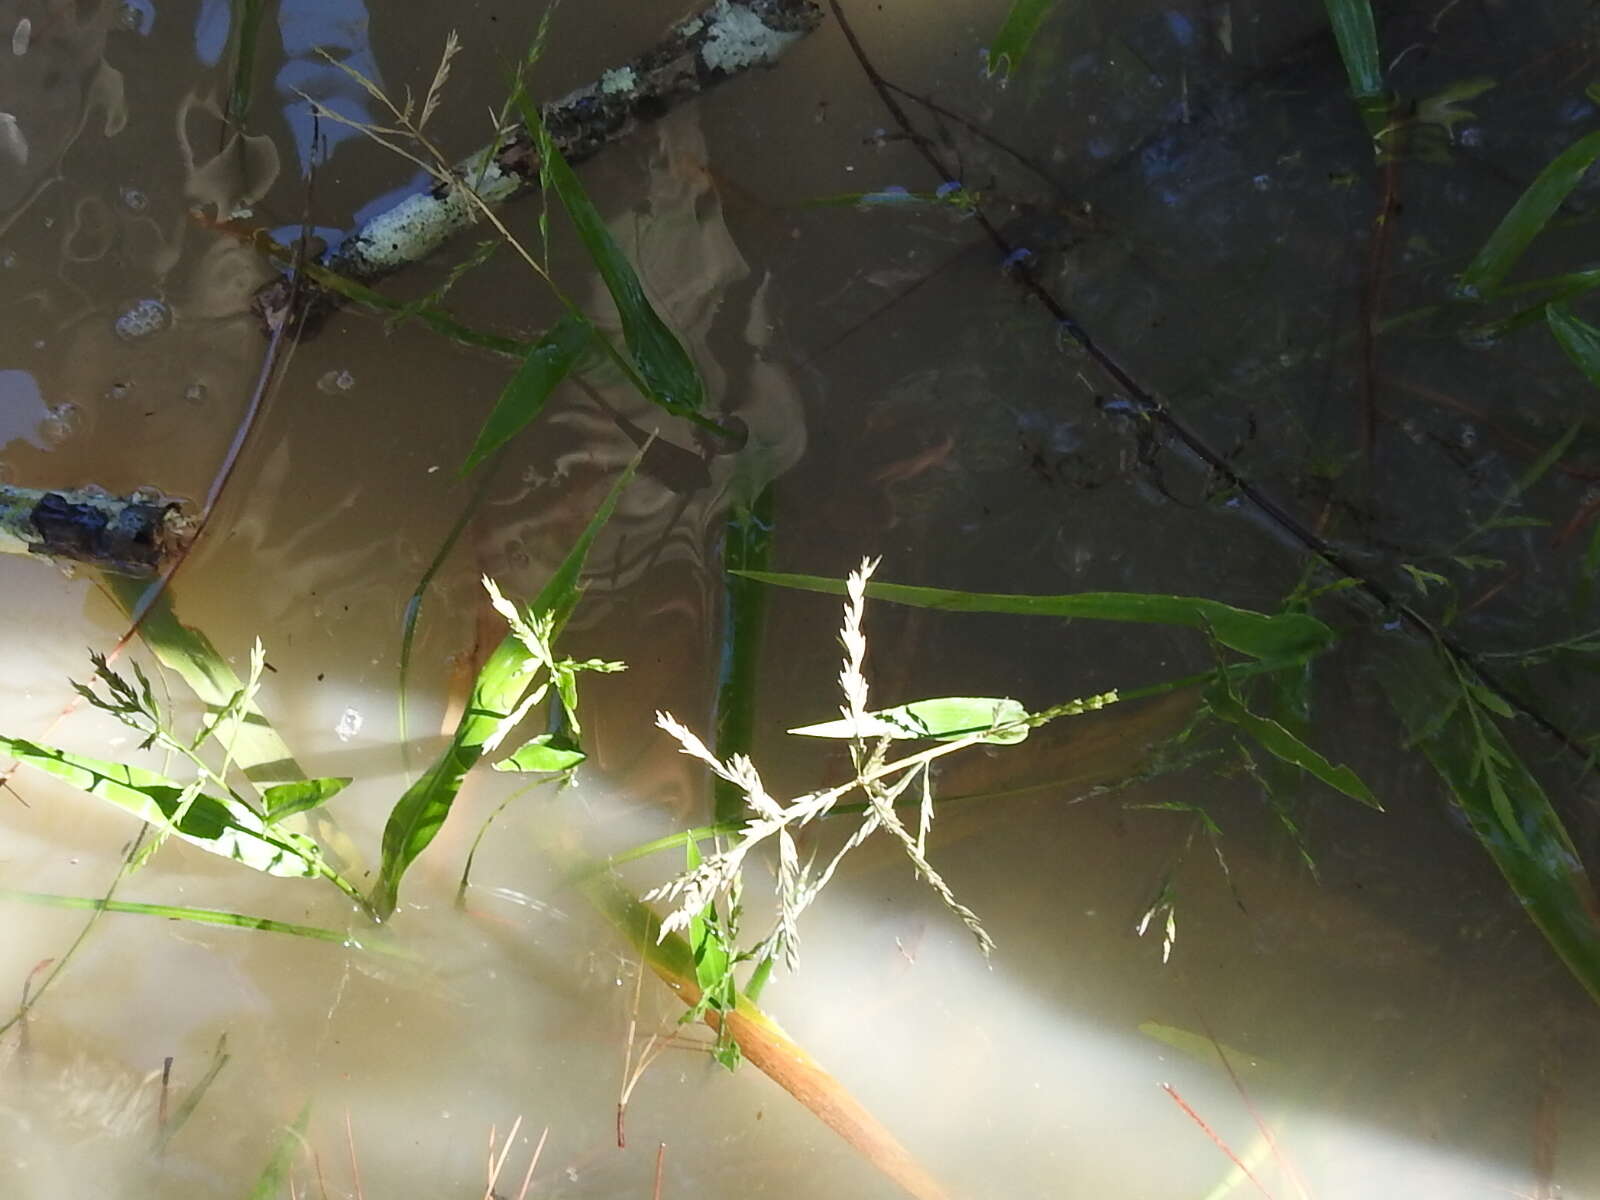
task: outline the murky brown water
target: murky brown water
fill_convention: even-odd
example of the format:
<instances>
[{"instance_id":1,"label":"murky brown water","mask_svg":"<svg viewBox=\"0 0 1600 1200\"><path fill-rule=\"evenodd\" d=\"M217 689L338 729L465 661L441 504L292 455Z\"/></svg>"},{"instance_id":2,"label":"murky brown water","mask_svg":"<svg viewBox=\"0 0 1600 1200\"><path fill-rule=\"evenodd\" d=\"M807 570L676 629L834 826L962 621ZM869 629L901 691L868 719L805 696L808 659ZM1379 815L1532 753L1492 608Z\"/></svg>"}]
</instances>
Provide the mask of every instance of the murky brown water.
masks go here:
<instances>
[{"instance_id":1,"label":"murky brown water","mask_svg":"<svg viewBox=\"0 0 1600 1200\"><path fill-rule=\"evenodd\" d=\"M498 1191L512 1196L539 1130L550 1127L534 1196L648 1197L664 1142L663 1196L893 1196L895 1189L755 1069L728 1076L693 1047L667 1051L632 1094L623 1151L614 1128L637 963L533 848L557 829L609 852L705 819L706 780L651 724L658 708L708 729L722 650L719 541L728 506L775 479L777 568L837 576L876 553L884 580L996 591L1169 590L1272 611L1302 567L1287 544L1170 448L1143 466L1136 428L972 227L953 213L805 205L818 196L940 183L902 140L830 20L771 71L733 82L598 157L582 178L704 372L715 408L745 420L752 438L690 485L657 473L637 483L597 548L570 650L629 662L584 692L594 765L574 792L519 798L485 839L468 912L451 907L467 844L509 788L475 776L445 831L411 872L390 935L417 959L132 915L103 916L25 1026L0 1040L0 1197L245 1195L286 1125L312 1104L297 1195L356 1195L346 1121L366 1196L481 1196L488 1131L525 1121ZM948 794L1051 785L951 809L934 860L1000 943L992 966L894 853L864 849L807 919L802 970L772 983L770 1010L959 1197L1220 1197L1229 1162L1163 1084L1241 1156L1269 1124L1280 1152L1250 1164L1270 1196L1584 1197L1600 1191L1596 1014L1401 740L1374 680L1374 650L1354 635L1317 680L1319 745L1364 772L1387 814L1306 789L1295 810L1321 874L1314 881L1251 780L1191 773L1074 804L1184 722L1177 706L1115 709L949 765ZM1007 4L885 1L849 13L884 75L968 118L1040 168L947 123L966 172L1086 327L1248 473L1366 564L1433 568L1592 399L1548 339L1469 353L1444 323L1383 342L1375 453L1364 468L1358 311L1375 207L1374 171L1318 4L1065 2L1041 31L1031 66L1003 91L977 70ZM306 214L304 90L355 113L360 91L312 51L321 44L392 89L424 89L449 28L466 44L432 134L455 155L474 149L537 13L495 2L436 8L283 0L267 14L246 140L225 145L228 5L0 0L0 314L0 459L7 483L204 496L254 391L266 345L245 305L270 268L189 211L251 205L255 222L288 228ZM468 495L453 476L510 367L419 330L344 311L293 355L174 594L181 613L241 665L258 633L274 666L262 704L310 773L357 777L334 809L369 854L405 781L394 699L403 606ZM1421 97L1480 73L1499 81L1431 162L1405 163L1384 312L1443 303L1451 277L1542 163L1592 126L1593 19L1579 3L1439 3L1385 14L1397 88ZM483 626L482 572L520 595L535 591L635 447L594 399L572 389L516 444L427 603L412 680L412 761L432 753ZM1160 628L882 610L868 614L879 697L1013 694L1031 706L1207 669L1204 639ZM7 558L0 731L108 756L133 753L128 731L91 712L51 725L123 619L90 579ZM1561 470L1517 502L1552 525L1501 530L1489 547L1506 567L1459 583L1460 636L1489 649L1556 639L1596 623L1571 579L1587 533L1553 545L1596 476ZM840 758L780 732L835 712L837 601L771 595L756 751L773 785L802 791L837 777ZM22 772L0 800L0 888L102 896L135 829L99 802ZM367 933L333 889L253 873L176 844L120 888L118 899L215 908ZM559 9L535 91L556 96L650 44L682 5L596 2ZM310 224L339 230L412 178L407 163L325 126L335 145L310 194ZM525 334L557 311L522 265L502 251L449 294L462 320ZM5 901L0 1020L39 963L67 953L85 914ZM1594 785L1528 742L1585 854L1596 848ZM222 1036L229 1059L186 1127L157 1155L161 1070L173 1058L169 1108L200 1081ZM1239 1050L1239 1084L1150 1035L1185 1029ZM1584 676L1534 680L1576 729L1593 725L1596 696ZM1133 930L1166 878L1179 897L1174 953ZM578 251L557 241L554 272L587 307L603 307ZM1537 250L1539 274L1583 263L1581 222ZM680 1009L647 978L638 1027L668 1030ZM409 297L439 283L460 248L385 285ZM1152 806L1201 805L1222 828L1227 877L1191 815ZM652 410L619 386L604 403L646 426ZM643 889L677 862L630 868ZM508 220L532 237L537 213L524 204Z\"/></svg>"}]
</instances>

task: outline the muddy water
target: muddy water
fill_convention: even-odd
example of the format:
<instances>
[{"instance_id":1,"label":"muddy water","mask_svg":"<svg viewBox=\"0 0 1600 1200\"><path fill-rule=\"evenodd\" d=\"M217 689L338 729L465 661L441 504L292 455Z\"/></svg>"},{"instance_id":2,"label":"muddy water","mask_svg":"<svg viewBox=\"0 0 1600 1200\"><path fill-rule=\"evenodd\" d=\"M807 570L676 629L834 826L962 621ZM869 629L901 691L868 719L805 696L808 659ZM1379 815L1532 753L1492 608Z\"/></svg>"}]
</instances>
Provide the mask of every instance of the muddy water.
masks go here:
<instances>
[{"instance_id":1,"label":"muddy water","mask_svg":"<svg viewBox=\"0 0 1600 1200\"><path fill-rule=\"evenodd\" d=\"M294 1187L401 1197L481 1195L488 1132L524 1120L498 1192L513 1195L539 1130L549 1127L536 1196L649 1196L662 1143L662 1195L889 1196L895 1189L756 1070L720 1073L691 1029L641 1077L616 1139L627 1030L671 1032L678 1009L534 848L557 838L614 851L705 818L706 781L650 724L658 707L707 729L723 641L717 542L727 508L775 480L779 567L834 575L878 553L885 579L992 591L1184 591L1270 610L1301 570L1285 543L1170 450L1156 457L971 227L952 212L805 206L811 197L939 183L901 140L831 23L766 72L691 104L585 167L583 179L704 372L715 409L744 421L751 440L694 476L649 470L598 544L571 651L630 663L584 693L594 767L570 793L516 798L484 839L465 913L451 905L470 840L511 788L478 778L408 881L384 951L336 893L171 846L118 890L119 900L223 909L350 932L349 946L123 914L102 917L25 1023L0 1040L0 1195L241 1196L256 1182L284 1126L311 1105ZM1236 1151L1272 1196L1587 1196L1597 1187L1594 1009L1528 924L1377 702L1370 647L1355 639L1318 680L1329 750L1356 763L1388 806L1382 815L1309 790L1294 801L1318 879L1248 779L1191 774L1095 796L1186 720L1181 703L1112 710L945 768L945 794L1006 793L949 809L935 862L1000 944L992 965L893 853L864 847L804 924L803 970L769 989L771 1011L958 1196L1219 1197L1230 1164L1196 1119ZM851 14L884 74L972 120L1037 166L950 124L969 184L1003 198L1004 229L1075 302L1080 318L1246 468L1378 562L1450 544L1568 424L1580 382L1535 344L1510 366L1436 334L1386 347L1380 446L1359 488L1332 471L1361 453L1355 315L1372 212L1371 164L1317 5L1066 3L1041 30L1034 67L1001 91L976 71L1006 5L894 2ZM407 13L285 1L268 13L245 132L227 133L228 5L11 3L1 10L0 107L0 456L8 482L204 496L255 392L266 347L244 303L269 268L189 210L335 230L409 183L411 167L334 126L310 195L301 173L313 136L300 91L360 119L372 101L314 51L321 45L391 89L423 89L452 24L466 43L433 136L457 155L484 141L504 55L531 36L535 15L495 3ZM453 477L509 365L345 312L293 351L175 594L180 612L240 663L258 633L274 666L262 703L310 773L356 777L334 811L369 857L407 773L394 701L403 606L468 494ZM1480 71L1501 78L1503 99L1404 179L1412 224L1394 249L1393 311L1430 302L1530 175L1592 118L1549 76L1582 15L1556 2L1527 6L1401 6L1384 33L1420 96ZM410 762L429 756L488 637L478 575L531 594L634 448L611 413L649 427L650 409L601 379L599 398L573 389L516 445L429 598L411 682ZM880 610L868 618L878 695L1012 694L1033 705L1206 669L1212 651L1178 631ZM114 757L135 753L128 731L82 711L57 724L89 647L109 647L123 626L92 580L17 559L0 564L7 614L0 730ZM757 755L773 784L799 792L837 777L839 757L780 733L834 713L836 602L774 594L764 654ZM136 830L97 801L19 773L1 808L0 888L102 896ZM679 5L599 3L557 11L539 89L557 95L650 43ZM1523 582L1482 595L1465 629L1493 648L1569 622L1562 559L1515 530L1495 547ZM463 320L526 333L556 311L521 264L502 251L450 293ZM19 993L74 943L85 915L6 900L0 986ZM1563 475L1525 503L1558 524L1582 501L1583 477ZM1167 886L1178 901L1173 952L1134 928ZM157 1153L154 1138L222 1052L228 1058L186 1125ZM604 309L574 247L557 241L554 270L585 305ZM388 285L408 297L442 281L455 251ZM1173 1042L1227 1045L1238 1081ZM1186 804L1223 829L1219 858ZM677 860L629 869L643 889ZM1251 1158L1264 1124L1278 1152Z\"/></svg>"}]
</instances>

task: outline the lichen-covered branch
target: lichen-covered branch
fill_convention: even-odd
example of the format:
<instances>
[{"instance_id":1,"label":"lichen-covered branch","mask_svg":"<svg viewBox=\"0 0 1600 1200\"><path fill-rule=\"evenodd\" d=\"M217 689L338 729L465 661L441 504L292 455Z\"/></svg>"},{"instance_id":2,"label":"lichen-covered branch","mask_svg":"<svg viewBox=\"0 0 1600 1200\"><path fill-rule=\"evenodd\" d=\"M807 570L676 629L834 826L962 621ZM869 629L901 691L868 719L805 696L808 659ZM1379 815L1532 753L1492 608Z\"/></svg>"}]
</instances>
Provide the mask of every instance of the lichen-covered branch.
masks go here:
<instances>
[{"instance_id":1,"label":"lichen-covered branch","mask_svg":"<svg viewBox=\"0 0 1600 1200\"><path fill-rule=\"evenodd\" d=\"M174 502L132 497L116 497L94 489L63 489L44 491L0 485L0 553L31 554L86 564L125 574L148 576L158 573L169 554L181 545L187 535L188 523Z\"/></svg>"},{"instance_id":2,"label":"lichen-covered branch","mask_svg":"<svg viewBox=\"0 0 1600 1200\"><path fill-rule=\"evenodd\" d=\"M718 0L671 28L660 43L628 63L604 72L600 79L542 107L541 116L557 148L569 163L581 162L685 100L749 69L774 64L788 48L818 26L823 11L810 0ZM476 221L480 211L463 183L454 181L408 196L349 235L325 257L324 266L342 276L367 282L420 260ZM483 202L495 206L538 183L537 137L521 127L511 137L466 159L453 172L458 180L469 180ZM268 327L282 322L288 311L288 284L279 280L259 291L255 306ZM328 310L338 298L302 283L307 311Z\"/></svg>"}]
</instances>

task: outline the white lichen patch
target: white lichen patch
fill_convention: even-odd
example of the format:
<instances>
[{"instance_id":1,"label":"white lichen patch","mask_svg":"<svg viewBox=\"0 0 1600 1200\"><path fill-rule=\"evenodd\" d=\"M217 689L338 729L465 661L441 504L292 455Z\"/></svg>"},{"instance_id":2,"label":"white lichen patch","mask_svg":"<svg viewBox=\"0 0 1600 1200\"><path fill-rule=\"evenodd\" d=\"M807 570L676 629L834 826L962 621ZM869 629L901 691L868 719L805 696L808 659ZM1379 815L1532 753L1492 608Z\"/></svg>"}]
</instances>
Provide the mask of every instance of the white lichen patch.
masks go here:
<instances>
[{"instance_id":1,"label":"white lichen patch","mask_svg":"<svg viewBox=\"0 0 1600 1200\"><path fill-rule=\"evenodd\" d=\"M637 87L637 74L630 66L606 70L601 78L600 87L602 94L611 95L630 93Z\"/></svg>"},{"instance_id":2,"label":"white lichen patch","mask_svg":"<svg viewBox=\"0 0 1600 1200\"><path fill-rule=\"evenodd\" d=\"M349 247L339 256L362 269L380 273L420 261L454 234L472 225L480 215L478 206L465 187L456 184L439 197L427 191L407 198L363 227L358 236L358 244ZM503 202L516 191L521 179L492 162L483 168L477 160L460 165L457 173L473 182L479 197L490 206Z\"/></svg>"},{"instance_id":3,"label":"white lichen patch","mask_svg":"<svg viewBox=\"0 0 1600 1200\"><path fill-rule=\"evenodd\" d=\"M759 64L776 60L790 44L804 35L798 31L781 31L770 28L749 8L731 3L727 0L720 0L706 16L710 29L700 51L703 63L710 69L731 73Z\"/></svg>"}]
</instances>

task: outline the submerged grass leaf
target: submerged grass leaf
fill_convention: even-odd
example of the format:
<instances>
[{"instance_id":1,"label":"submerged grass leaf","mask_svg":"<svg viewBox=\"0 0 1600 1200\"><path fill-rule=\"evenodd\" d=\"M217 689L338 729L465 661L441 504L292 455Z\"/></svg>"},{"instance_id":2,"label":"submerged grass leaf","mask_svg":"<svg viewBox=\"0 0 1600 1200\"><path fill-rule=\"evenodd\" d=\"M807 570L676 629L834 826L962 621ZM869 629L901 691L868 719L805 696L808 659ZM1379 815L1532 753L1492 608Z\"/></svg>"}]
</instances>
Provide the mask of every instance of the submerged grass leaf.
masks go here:
<instances>
[{"instance_id":1,"label":"submerged grass leaf","mask_svg":"<svg viewBox=\"0 0 1600 1200\"><path fill-rule=\"evenodd\" d=\"M371 892L371 904L379 919L385 919L395 911L401 879L415 858L431 843L450 811L468 772L485 753L487 744L500 738L534 681L533 654L513 632L506 635L479 672L470 698L449 745L431 767L404 793L391 812L383 833L380 872ZM529 618L549 619L553 635L558 634L580 599L579 577L591 546L631 480L642 456L642 450L622 473L566 557L527 609Z\"/></svg>"},{"instance_id":2,"label":"submerged grass leaf","mask_svg":"<svg viewBox=\"0 0 1600 1200\"><path fill-rule=\"evenodd\" d=\"M250 1193L249 1200L282 1200L294 1156L304 1143L311 1113L311 1103L307 1100L293 1124L283 1129L274 1146L272 1154Z\"/></svg>"},{"instance_id":3,"label":"submerged grass leaf","mask_svg":"<svg viewBox=\"0 0 1600 1200\"><path fill-rule=\"evenodd\" d=\"M1600 388L1600 330L1574 316L1566 304L1551 303L1544 308L1546 322L1555 338L1592 384Z\"/></svg>"},{"instance_id":4,"label":"submerged grass leaf","mask_svg":"<svg viewBox=\"0 0 1600 1200\"><path fill-rule=\"evenodd\" d=\"M1240 729L1276 758L1305 770L1330 787L1378 811L1383 811L1381 803L1354 771L1347 766L1334 764L1276 720L1260 716L1246 709L1223 677L1218 685L1208 692L1205 702L1215 715Z\"/></svg>"},{"instance_id":5,"label":"submerged grass leaf","mask_svg":"<svg viewBox=\"0 0 1600 1200\"><path fill-rule=\"evenodd\" d=\"M1384 90L1374 18L1369 0L1325 0L1329 19L1350 84L1353 97L1360 101L1371 100L1382 96Z\"/></svg>"},{"instance_id":6,"label":"submerged grass leaf","mask_svg":"<svg viewBox=\"0 0 1600 1200\"><path fill-rule=\"evenodd\" d=\"M228 1035L224 1031L219 1037L209 1066L205 1074L184 1097L168 1121L161 1128L154 1147L159 1155L189 1121L213 1083L230 1060L226 1047Z\"/></svg>"},{"instance_id":7,"label":"submerged grass leaf","mask_svg":"<svg viewBox=\"0 0 1600 1200\"><path fill-rule=\"evenodd\" d=\"M867 585L869 598L911 606L966 613L995 613L1174 625L1210 631L1221 644L1258 658L1291 657L1320 653L1334 643L1333 631L1307 613L1291 612L1268 615L1202 598L1140 593L1086 593L1051 595L983 593L872 582ZM839 595L846 593L844 581L818 576L747 570L740 575L776 586Z\"/></svg>"},{"instance_id":8,"label":"submerged grass leaf","mask_svg":"<svg viewBox=\"0 0 1600 1200\"><path fill-rule=\"evenodd\" d=\"M653 309L637 275L548 133L538 112L519 89L517 100L527 128L537 135L543 180L556 192L617 307L625 341L636 368L650 390L652 399L667 411L681 415L701 415L705 407L704 387L694 362L683 345Z\"/></svg>"},{"instance_id":9,"label":"submerged grass leaf","mask_svg":"<svg viewBox=\"0 0 1600 1200\"><path fill-rule=\"evenodd\" d=\"M1571 838L1541 785L1519 758L1489 712L1481 704L1483 689L1440 649L1391 643L1384 657L1384 687L1412 737L1444 781L1479 842L1493 860L1529 916L1580 983L1600 1002L1600 902Z\"/></svg>"},{"instance_id":10,"label":"submerged grass leaf","mask_svg":"<svg viewBox=\"0 0 1600 1200\"><path fill-rule=\"evenodd\" d=\"M566 377L596 334L590 322L580 312L568 311L552 326L527 353L522 364L502 392L459 473L469 474L540 414L553 391Z\"/></svg>"},{"instance_id":11,"label":"submerged grass leaf","mask_svg":"<svg viewBox=\"0 0 1600 1200\"><path fill-rule=\"evenodd\" d=\"M1510 209L1459 279L1459 293L1465 298L1484 298L1496 291L1504 277L1582 179L1600 153L1600 130L1585 136L1555 158L1543 169Z\"/></svg>"},{"instance_id":12,"label":"submerged grass leaf","mask_svg":"<svg viewBox=\"0 0 1600 1200\"><path fill-rule=\"evenodd\" d=\"M1016 70L1044 19L1060 0L1013 0L1004 22L993 39L991 46L984 51L985 76L1001 75L1003 81L1009 80Z\"/></svg>"},{"instance_id":13,"label":"submerged grass leaf","mask_svg":"<svg viewBox=\"0 0 1600 1200\"><path fill-rule=\"evenodd\" d=\"M416 957L409 951L376 939L359 940L350 933L256 916L211 909L37 892L0 887L0 901L10 901L64 909L148 916L162 919L283 934L406 959Z\"/></svg>"}]
</instances>

